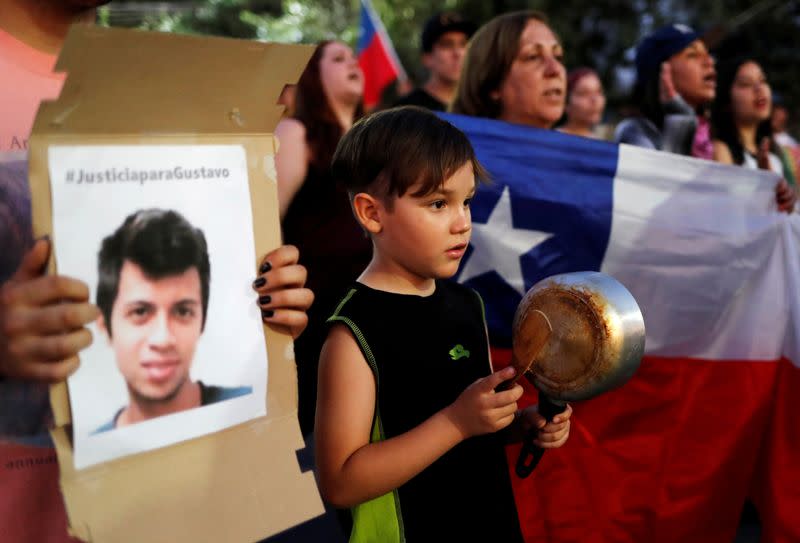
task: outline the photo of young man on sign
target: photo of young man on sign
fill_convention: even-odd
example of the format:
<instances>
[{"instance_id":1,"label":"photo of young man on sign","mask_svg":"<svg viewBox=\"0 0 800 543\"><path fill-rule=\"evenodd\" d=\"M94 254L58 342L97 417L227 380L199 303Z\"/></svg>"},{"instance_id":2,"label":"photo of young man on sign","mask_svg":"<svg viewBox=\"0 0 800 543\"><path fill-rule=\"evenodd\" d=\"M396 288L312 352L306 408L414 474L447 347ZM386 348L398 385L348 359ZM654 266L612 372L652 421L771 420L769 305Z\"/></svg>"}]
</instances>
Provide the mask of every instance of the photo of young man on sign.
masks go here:
<instances>
[{"instance_id":1,"label":"photo of young man on sign","mask_svg":"<svg viewBox=\"0 0 800 543\"><path fill-rule=\"evenodd\" d=\"M253 301L251 285L256 263L250 194L244 148L224 145L122 146L52 146L48 154L53 201L53 242L58 272L84 279L101 314L91 328L94 343L81 354L81 367L68 381L75 441L75 464L78 469L131 454L153 450L228 428L266 414L267 354L260 309Z\"/></svg>"},{"instance_id":2,"label":"photo of young man on sign","mask_svg":"<svg viewBox=\"0 0 800 543\"><path fill-rule=\"evenodd\" d=\"M195 228L178 213L172 210L150 209L134 213L111 235L104 239L98 257L97 304L102 313L97 325L114 350L117 367L125 379L129 395L129 404L119 409L111 420L99 427L94 433L104 432L157 417L215 403L251 393L252 387L222 387L191 380L189 375L198 341L204 329L209 301L210 268L206 240L202 231Z\"/></svg>"}]
</instances>

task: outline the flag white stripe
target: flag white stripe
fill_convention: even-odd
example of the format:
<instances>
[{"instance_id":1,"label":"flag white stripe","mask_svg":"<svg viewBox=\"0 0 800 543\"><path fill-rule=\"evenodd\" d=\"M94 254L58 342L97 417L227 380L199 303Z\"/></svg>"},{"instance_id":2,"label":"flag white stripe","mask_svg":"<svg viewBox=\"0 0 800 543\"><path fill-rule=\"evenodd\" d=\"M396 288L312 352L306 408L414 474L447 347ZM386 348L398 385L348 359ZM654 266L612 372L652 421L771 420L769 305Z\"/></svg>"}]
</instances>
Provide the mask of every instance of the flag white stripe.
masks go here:
<instances>
[{"instance_id":1,"label":"flag white stripe","mask_svg":"<svg viewBox=\"0 0 800 543\"><path fill-rule=\"evenodd\" d=\"M790 310L786 288L789 280L786 245L790 225L797 227L798 217L775 213L774 190L777 177L773 174L621 145L614 187L614 208L610 239L601 270L617 278L631 290L641 306L647 328L647 352L654 355L726 360L773 360L780 357L787 335Z\"/></svg>"}]
</instances>

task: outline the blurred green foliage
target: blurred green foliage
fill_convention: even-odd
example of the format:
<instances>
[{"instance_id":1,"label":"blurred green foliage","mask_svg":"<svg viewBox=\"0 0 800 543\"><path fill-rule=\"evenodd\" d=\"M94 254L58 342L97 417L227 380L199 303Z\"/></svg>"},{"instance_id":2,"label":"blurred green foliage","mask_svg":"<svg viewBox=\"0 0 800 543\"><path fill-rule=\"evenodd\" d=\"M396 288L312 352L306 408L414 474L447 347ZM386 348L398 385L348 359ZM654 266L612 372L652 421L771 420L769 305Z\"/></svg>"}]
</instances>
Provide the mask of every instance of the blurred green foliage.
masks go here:
<instances>
[{"instance_id":1,"label":"blurred green foliage","mask_svg":"<svg viewBox=\"0 0 800 543\"><path fill-rule=\"evenodd\" d=\"M522 9L535 9L545 13L564 43L566 67L591 66L598 70L604 79L612 106L626 100L632 73L633 47L642 36L661 25L674 22L688 24L702 31L712 31L717 41L717 53L723 56L750 51L763 62L774 88L791 104L800 105L800 85L795 67L800 64L800 0L728 0L724 3L717 0L608 0L601 2L588 0L396 0L372 0L410 77L417 82L423 81L425 75L419 60L419 34L426 19L438 11L453 10L480 24L500 13ZM100 11L100 21L110 25L134 26L163 31L217 35L273 41L313 43L325 39L335 38L356 46L359 20L359 0L173 0L169 2L115 0Z\"/></svg>"}]
</instances>

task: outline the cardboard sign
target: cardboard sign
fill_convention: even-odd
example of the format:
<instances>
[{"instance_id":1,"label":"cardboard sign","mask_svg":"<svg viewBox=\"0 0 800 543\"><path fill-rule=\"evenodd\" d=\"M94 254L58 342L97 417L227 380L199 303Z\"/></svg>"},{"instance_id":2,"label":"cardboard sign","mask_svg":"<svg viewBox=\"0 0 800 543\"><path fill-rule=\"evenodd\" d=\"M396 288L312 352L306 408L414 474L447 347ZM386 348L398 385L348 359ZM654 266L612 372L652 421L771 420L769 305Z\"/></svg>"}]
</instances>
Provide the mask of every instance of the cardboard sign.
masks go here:
<instances>
[{"instance_id":1,"label":"cardboard sign","mask_svg":"<svg viewBox=\"0 0 800 543\"><path fill-rule=\"evenodd\" d=\"M72 258L63 239L81 234L69 230L71 197L51 191L59 176L69 191L81 180L93 196L135 183L164 186L164 208L184 208L172 191L177 185L227 183L223 170L247 181L252 222L250 262L242 277L256 278L260 256L281 245L274 162L277 143L272 133L284 109L275 102L286 83L296 82L314 48L83 26L72 27L56 68L69 74L59 100L41 105L30 142L29 171L35 236L52 235L55 252L50 271L56 272ZM266 382L247 382L249 373L237 373L227 385L242 385L243 396L191 411L198 413L213 408L224 411L236 403L265 398L256 411L211 428L206 436L184 435L173 444L159 442L148 448L123 450L124 456L95 458L75 465L78 439L89 439L91 424L73 425L87 389L59 384L50 389L56 427L52 431L60 468L60 480L72 535L91 542L190 541L252 541L272 535L322 513L323 509L312 473L300 473L295 451L304 446L297 419L297 390L291 338L262 326L268 356L262 361ZM120 217L105 210L96 213L99 231L85 243L94 248ZM255 294L246 282L239 287L256 311ZM133 196L106 205L131 210ZM183 175L205 166L206 159L211 177ZM108 432L148 427L157 418ZM243 279L214 276L214 257L210 283ZM182 198L211 193L186 188ZM168 373L165 368L152 369L158 382ZM209 252L220 243L207 233ZM212 292L208 315L212 319L215 300ZM230 337L231 350L239 348L236 337ZM200 211L187 220L203 222ZM231 227L238 243L241 234ZM104 341L95 332L95 342Z\"/></svg>"}]
</instances>

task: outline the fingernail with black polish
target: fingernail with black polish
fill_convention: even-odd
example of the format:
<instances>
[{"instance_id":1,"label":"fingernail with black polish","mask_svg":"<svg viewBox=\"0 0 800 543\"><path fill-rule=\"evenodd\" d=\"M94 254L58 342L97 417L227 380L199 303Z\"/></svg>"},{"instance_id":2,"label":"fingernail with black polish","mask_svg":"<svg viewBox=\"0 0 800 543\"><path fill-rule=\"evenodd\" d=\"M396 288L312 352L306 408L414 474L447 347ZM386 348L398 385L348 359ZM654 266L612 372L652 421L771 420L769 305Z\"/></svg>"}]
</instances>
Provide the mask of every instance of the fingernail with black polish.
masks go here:
<instances>
[{"instance_id":1,"label":"fingernail with black polish","mask_svg":"<svg viewBox=\"0 0 800 543\"><path fill-rule=\"evenodd\" d=\"M272 268L271 263L267 261L263 263L259 269L259 273L265 273L271 270Z\"/></svg>"},{"instance_id":2,"label":"fingernail with black polish","mask_svg":"<svg viewBox=\"0 0 800 543\"><path fill-rule=\"evenodd\" d=\"M262 277L258 277L254 282L253 285L255 288L259 288L265 285L266 283L266 279Z\"/></svg>"},{"instance_id":3,"label":"fingernail with black polish","mask_svg":"<svg viewBox=\"0 0 800 543\"><path fill-rule=\"evenodd\" d=\"M270 303L271 301L271 296L267 295L263 296L261 296L258 301L259 301L259 304L265 305Z\"/></svg>"},{"instance_id":4,"label":"fingernail with black polish","mask_svg":"<svg viewBox=\"0 0 800 543\"><path fill-rule=\"evenodd\" d=\"M274 311L272 310L262 310L261 312L262 318L269 318L273 316L274 315Z\"/></svg>"}]
</instances>

